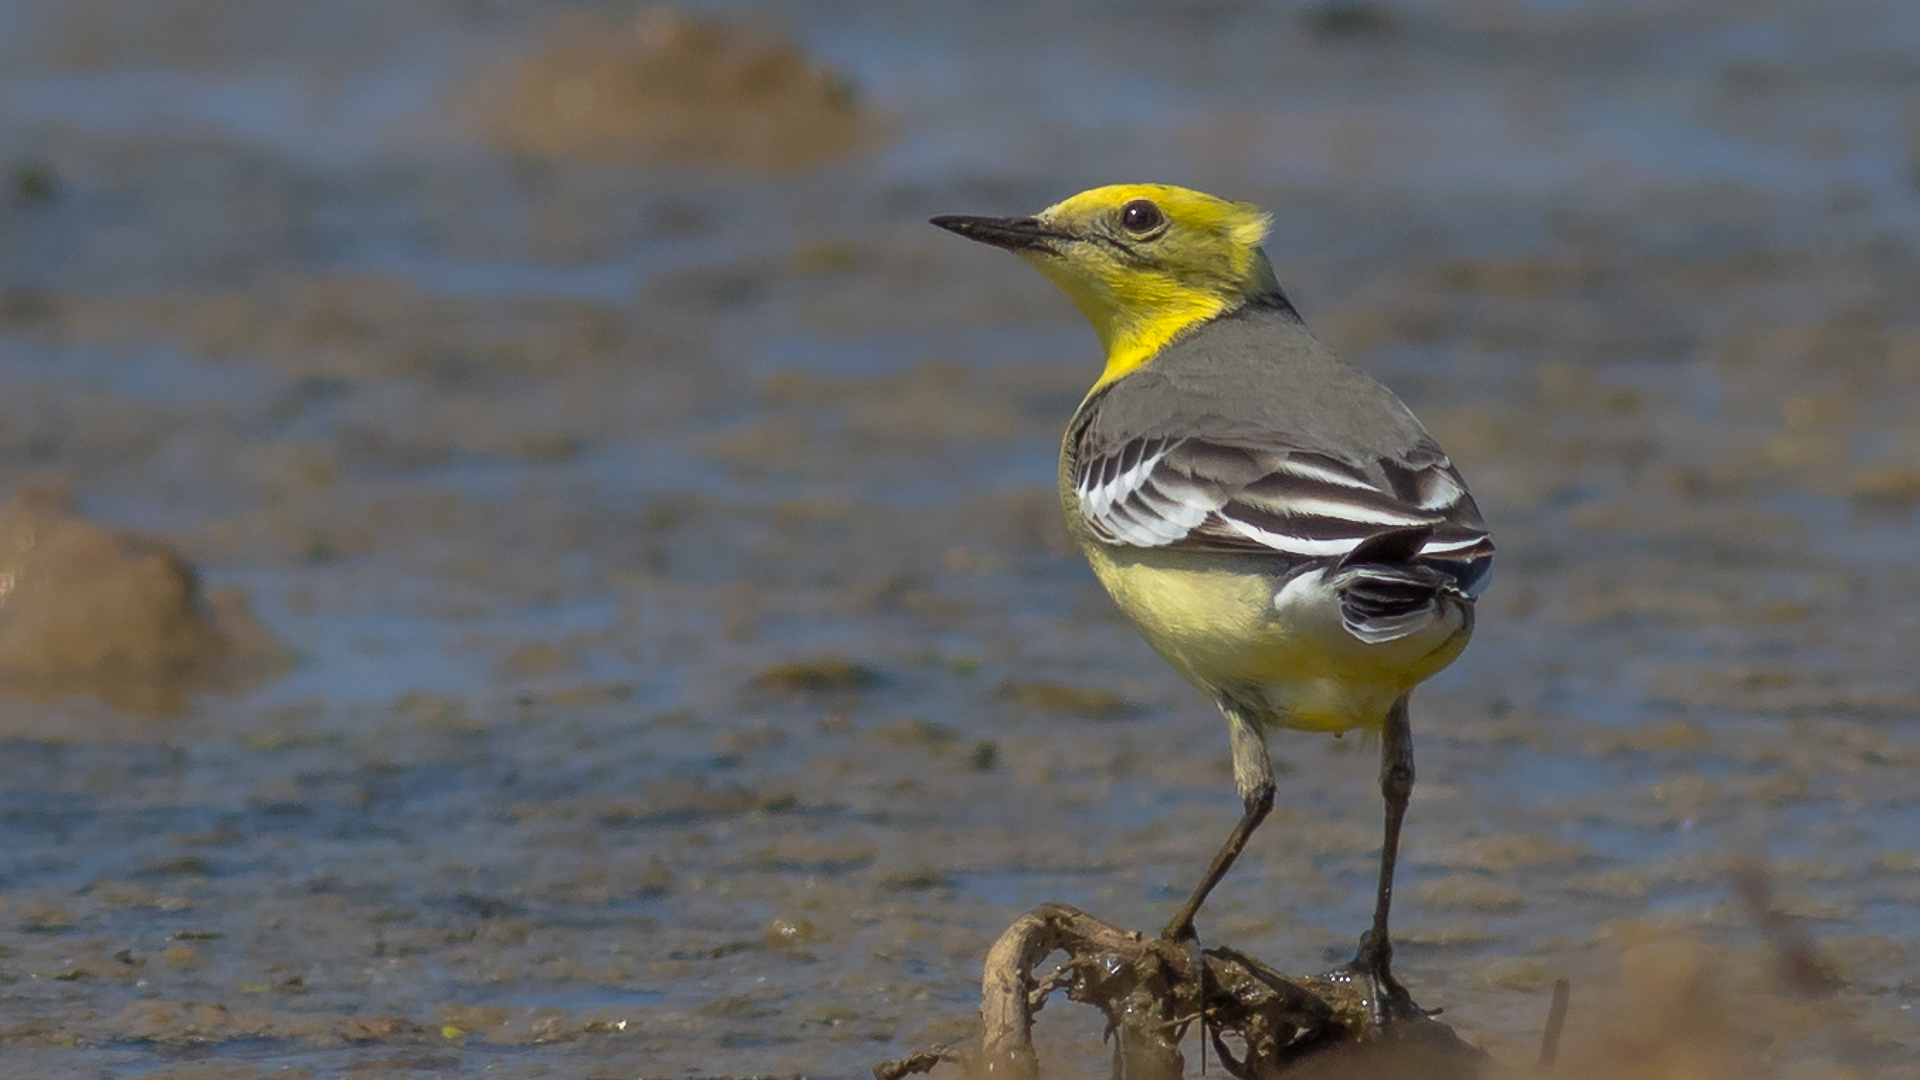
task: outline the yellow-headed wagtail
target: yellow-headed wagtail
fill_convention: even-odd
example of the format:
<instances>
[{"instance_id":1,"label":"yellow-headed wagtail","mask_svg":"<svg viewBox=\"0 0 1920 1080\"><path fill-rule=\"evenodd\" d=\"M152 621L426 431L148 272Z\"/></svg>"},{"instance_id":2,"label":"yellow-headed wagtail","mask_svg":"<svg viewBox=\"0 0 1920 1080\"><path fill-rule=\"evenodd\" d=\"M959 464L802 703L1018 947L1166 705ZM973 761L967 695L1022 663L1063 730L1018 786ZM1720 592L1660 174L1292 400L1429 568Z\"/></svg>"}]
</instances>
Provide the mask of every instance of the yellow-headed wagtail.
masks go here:
<instances>
[{"instance_id":1,"label":"yellow-headed wagtail","mask_svg":"<svg viewBox=\"0 0 1920 1080\"><path fill-rule=\"evenodd\" d=\"M1407 703L1411 689L1455 660L1473 630L1474 597L1488 579L1493 551L1487 528L1459 473L1412 413L1389 389L1342 361L1306 330L1261 248L1270 219L1256 207L1166 185L1116 185L1083 192L1029 218L941 216L932 224L1020 255L1065 291L1089 319L1108 352L1104 370L1067 427L1057 478L1070 534L1109 593L1153 648L1217 704L1229 723L1233 768L1245 811L1190 897L1162 931L1167 939L1193 941L1195 915L1271 808L1275 782L1265 740L1274 729L1382 732L1381 788L1387 806L1375 914L1352 968L1370 978L1374 1011L1382 1019L1414 1012L1410 996L1392 977L1388 916L1400 829L1415 777Z\"/></svg>"}]
</instances>

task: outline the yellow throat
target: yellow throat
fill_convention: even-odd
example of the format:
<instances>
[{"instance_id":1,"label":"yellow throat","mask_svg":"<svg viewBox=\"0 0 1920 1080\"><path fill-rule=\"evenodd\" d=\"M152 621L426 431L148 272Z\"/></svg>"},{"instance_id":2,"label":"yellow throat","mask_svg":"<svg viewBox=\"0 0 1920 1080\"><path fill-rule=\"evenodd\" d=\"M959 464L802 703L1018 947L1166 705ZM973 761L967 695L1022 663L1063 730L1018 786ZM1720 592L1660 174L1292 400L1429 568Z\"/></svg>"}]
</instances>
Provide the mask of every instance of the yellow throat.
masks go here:
<instances>
[{"instance_id":1,"label":"yellow throat","mask_svg":"<svg viewBox=\"0 0 1920 1080\"><path fill-rule=\"evenodd\" d=\"M1280 292L1269 261L1261 248L1271 218L1257 207L1170 185L1126 184L1101 187L1075 195L1041 212L1033 221L1063 238L1058 242L1017 252L1062 289L1087 317L1106 350L1106 366L1092 389L1096 391L1140 367L1188 329L1241 306L1250 298ZM1129 222L1149 224L1145 229L1129 228Z\"/></svg>"}]
</instances>

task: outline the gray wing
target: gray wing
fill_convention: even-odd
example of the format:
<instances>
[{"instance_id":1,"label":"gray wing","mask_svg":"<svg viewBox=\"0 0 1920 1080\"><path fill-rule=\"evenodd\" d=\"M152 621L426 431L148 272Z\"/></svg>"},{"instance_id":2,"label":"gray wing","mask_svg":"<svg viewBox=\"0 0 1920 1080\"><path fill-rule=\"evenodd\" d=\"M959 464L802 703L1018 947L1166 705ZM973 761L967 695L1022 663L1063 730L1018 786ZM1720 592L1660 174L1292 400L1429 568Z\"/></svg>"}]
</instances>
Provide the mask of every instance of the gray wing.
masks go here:
<instances>
[{"instance_id":1,"label":"gray wing","mask_svg":"<svg viewBox=\"0 0 1920 1080\"><path fill-rule=\"evenodd\" d=\"M1408 562L1442 572L1459 592L1475 596L1487 579L1493 549L1486 525L1458 472L1436 444L1424 437L1408 451L1362 463L1270 438L1223 438L1180 436L1140 436L1096 450L1084 441L1074 480L1081 513L1092 533L1105 543L1135 547L1273 554L1295 562L1346 560L1367 542L1388 534L1422 536L1405 555Z\"/></svg>"}]
</instances>

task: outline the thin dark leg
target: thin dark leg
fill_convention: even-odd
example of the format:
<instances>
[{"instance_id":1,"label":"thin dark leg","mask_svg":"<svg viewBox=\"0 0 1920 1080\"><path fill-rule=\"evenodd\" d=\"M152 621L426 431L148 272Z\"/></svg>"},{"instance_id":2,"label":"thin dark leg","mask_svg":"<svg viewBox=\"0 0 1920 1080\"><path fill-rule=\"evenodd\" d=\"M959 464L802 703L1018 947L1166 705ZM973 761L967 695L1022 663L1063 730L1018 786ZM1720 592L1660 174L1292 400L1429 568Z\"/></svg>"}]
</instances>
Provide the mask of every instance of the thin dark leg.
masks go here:
<instances>
[{"instance_id":1,"label":"thin dark leg","mask_svg":"<svg viewBox=\"0 0 1920 1080\"><path fill-rule=\"evenodd\" d=\"M1407 697L1402 697L1390 710L1383 735L1380 783L1385 806L1385 820L1373 927L1364 936L1351 968L1369 978L1374 1017L1378 1024L1421 1014L1406 990L1391 975L1392 948L1389 930L1389 916L1401 829L1415 779L1415 772Z\"/></svg>"},{"instance_id":2,"label":"thin dark leg","mask_svg":"<svg viewBox=\"0 0 1920 1080\"><path fill-rule=\"evenodd\" d=\"M1246 796L1243 815L1214 858L1207 871L1191 895L1162 931L1161 938L1171 941L1183 941L1194 938L1194 919L1213 888L1225 877L1244 848L1249 838L1271 810L1275 791L1273 782L1268 780Z\"/></svg>"},{"instance_id":3,"label":"thin dark leg","mask_svg":"<svg viewBox=\"0 0 1920 1080\"><path fill-rule=\"evenodd\" d=\"M1229 871L1251 836L1271 810L1275 791L1275 780L1263 736L1242 710L1223 700L1219 705L1228 724L1235 782L1244 804L1243 816L1229 835L1191 896L1162 931L1163 940L1188 942L1199 963L1194 919L1208 896Z\"/></svg>"},{"instance_id":4,"label":"thin dark leg","mask_svg":"<svg viewBox=\"0 0 1920 1080\"><path fill-rule=\"evenodd\" d=\"M1200 1020L1201 1073L1206 1073L1206 1048L1211 1037L1207 1015L1207 986L1205 960L1193 920L1211 892L1228 873L1252 835L1271 811L1275 792L1275 781L1263 734L1240 709L1222 699L1219 706L1228 723L1236 787L1243 799L1243 814L1187 901L1162 930L1162 939L1185 943L1198 983L1196 997Z\"/></svg>"}]
</instances>

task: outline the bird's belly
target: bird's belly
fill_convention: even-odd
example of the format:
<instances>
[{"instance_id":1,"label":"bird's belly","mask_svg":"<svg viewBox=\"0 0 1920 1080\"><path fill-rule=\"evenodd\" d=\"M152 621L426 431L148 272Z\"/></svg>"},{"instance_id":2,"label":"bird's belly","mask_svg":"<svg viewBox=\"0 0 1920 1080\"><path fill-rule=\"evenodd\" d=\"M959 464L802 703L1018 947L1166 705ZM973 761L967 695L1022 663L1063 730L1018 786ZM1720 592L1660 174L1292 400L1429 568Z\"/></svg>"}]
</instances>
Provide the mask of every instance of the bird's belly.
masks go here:
<instances>
[{"instance_id":1,"label":"bird's belly","mask_svg":"<svg viewBox=\"0 0 1920 1080\"><path fill-rule=\"evenodd\" d=\"M1465 645L1472 625L1466 610L1450 611L1430 627L1401 639L1378 645L1365 644L1344 629L1333 593L1275 602L1276 579L1232 557L1178 554L1148 549L1093 548L1088 557L1097 577L1150 645L1191 683L1218 699L1228 699L1256 714L1247 718L1262 726L1333 732L1380 729L1393 702L1456 658Z\"/></svg>"}]
</instances>

